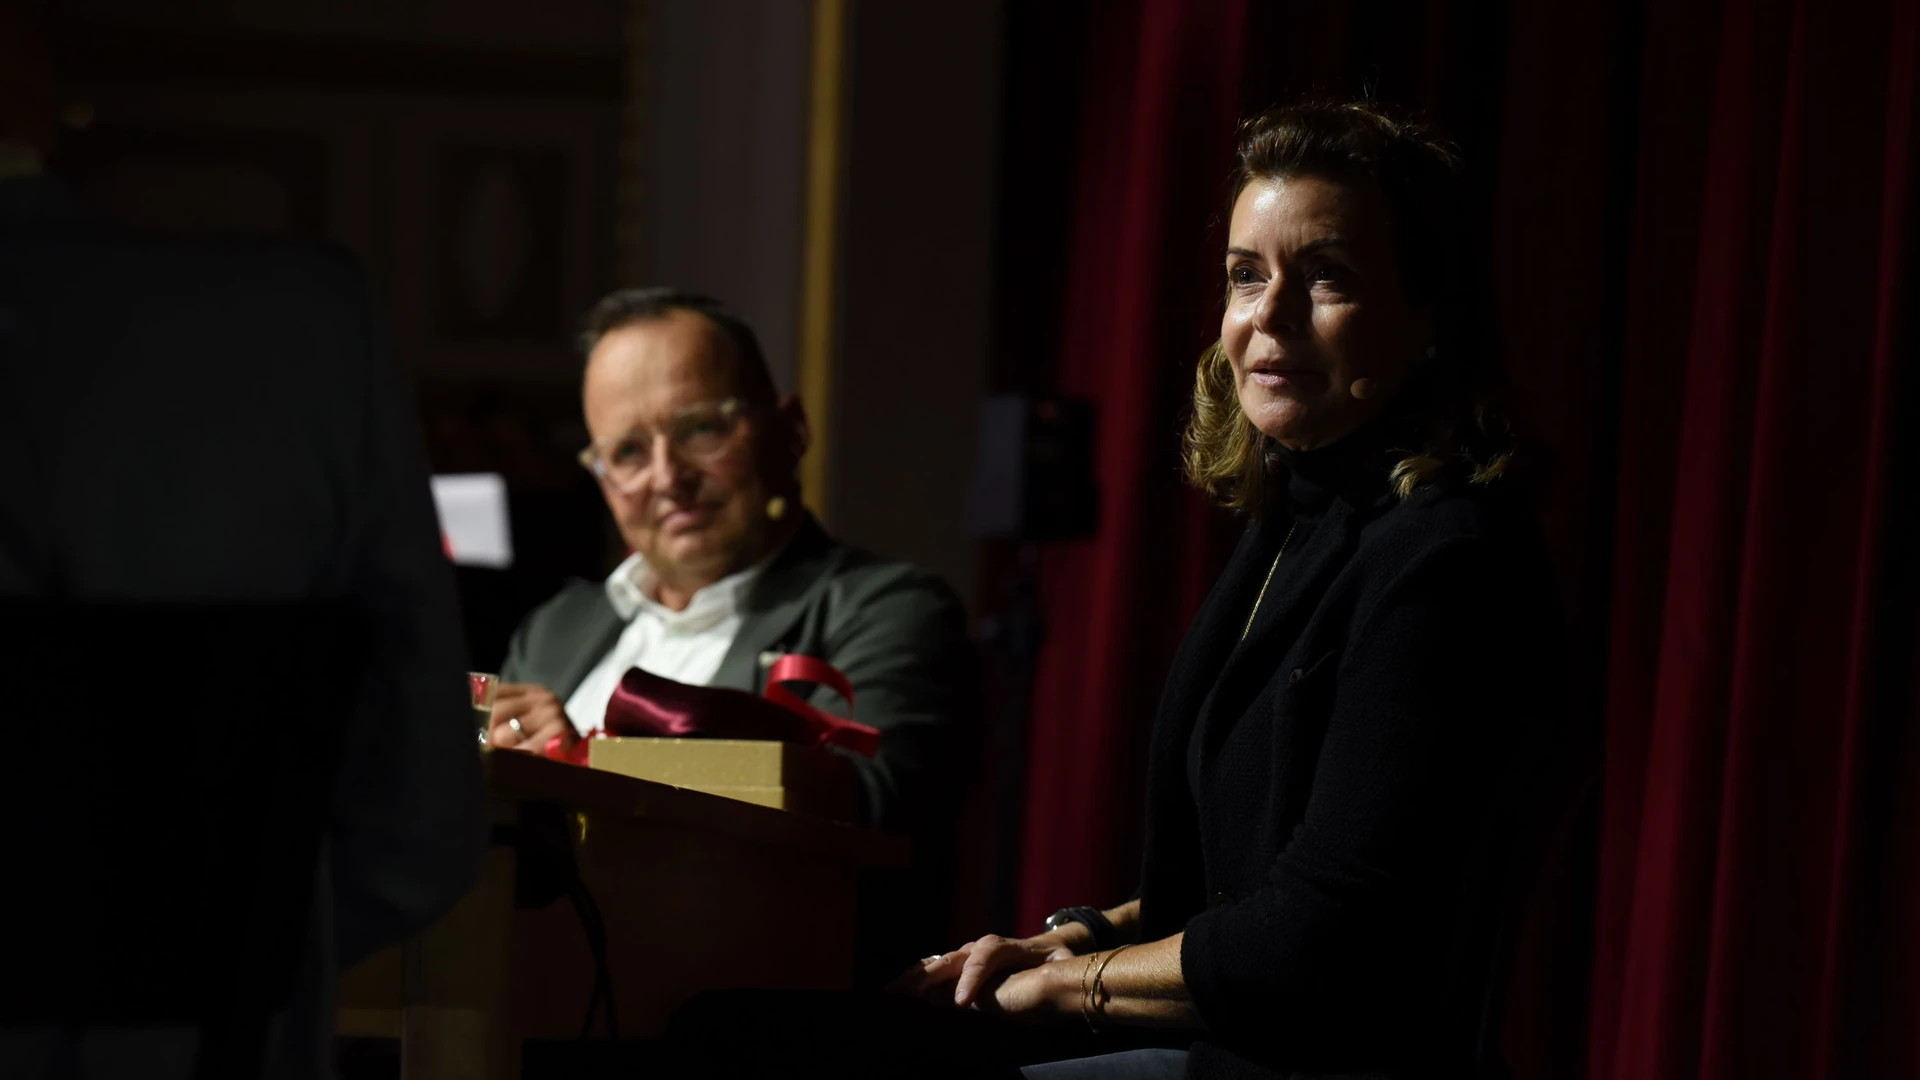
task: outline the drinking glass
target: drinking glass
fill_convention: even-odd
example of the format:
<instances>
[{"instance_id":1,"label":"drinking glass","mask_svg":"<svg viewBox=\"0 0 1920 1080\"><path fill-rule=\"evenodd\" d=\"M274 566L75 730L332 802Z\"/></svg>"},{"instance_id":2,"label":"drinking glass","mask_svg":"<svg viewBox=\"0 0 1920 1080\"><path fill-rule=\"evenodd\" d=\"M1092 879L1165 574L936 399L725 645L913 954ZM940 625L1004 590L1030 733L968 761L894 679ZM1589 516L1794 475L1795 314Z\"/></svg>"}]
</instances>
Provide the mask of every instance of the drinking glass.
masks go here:
<instances>
[{"instance_id":1,"label":"drinking glass","mask_svg":"<svg viewBox=\"0 0 1920 1080\"><path fill-rule=\"evenodd\" d=\"M489 731L491 715L499 676L491 673L468 672L471 704L477 715L479 745L483 748L489 747Z\"/></svg>"}]
</instances>

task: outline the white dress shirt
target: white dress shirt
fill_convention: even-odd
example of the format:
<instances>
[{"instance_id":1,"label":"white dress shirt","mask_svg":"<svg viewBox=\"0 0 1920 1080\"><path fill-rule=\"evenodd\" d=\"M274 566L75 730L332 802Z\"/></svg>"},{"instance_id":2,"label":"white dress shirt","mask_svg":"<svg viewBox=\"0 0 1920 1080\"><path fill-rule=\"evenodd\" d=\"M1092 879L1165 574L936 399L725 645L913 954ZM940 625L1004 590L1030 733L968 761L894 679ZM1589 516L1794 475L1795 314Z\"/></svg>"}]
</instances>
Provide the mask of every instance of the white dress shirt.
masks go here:
<instances>
[{"instance_id":1,"label":"white dress shirt","mask_svg":"<svg viewBox=\"0 0 1920 1080\"><path fill-rule=\"evenodd\" d=\"M565 712L578 733L602 728L607 706L622 676L632 667L685 684L704 685L712 681L742 623L742 606L751 587L766 565L765 561L698 590L683 611L673 611L654 599L658 580L637 552L621 563L606 580L607 595L616 612L629 623L612 648L587 675L565 703Z\"/></svg>"}]
</instances>

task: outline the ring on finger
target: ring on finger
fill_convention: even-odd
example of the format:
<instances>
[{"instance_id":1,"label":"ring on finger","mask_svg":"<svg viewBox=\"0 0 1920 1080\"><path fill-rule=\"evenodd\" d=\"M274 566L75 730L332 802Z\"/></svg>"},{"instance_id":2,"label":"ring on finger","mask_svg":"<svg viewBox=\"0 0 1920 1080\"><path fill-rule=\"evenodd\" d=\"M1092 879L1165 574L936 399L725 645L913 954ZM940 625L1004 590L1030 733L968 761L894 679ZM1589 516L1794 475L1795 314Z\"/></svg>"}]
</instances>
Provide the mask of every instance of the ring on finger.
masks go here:
<instances>
[{"instance_id":1,"label":"ring on finger","mask_svg":"<svg viewBox=\"0 0 1920 1080\"><path fill-rule=\"evenodd\" d=\"M525 730L516 716L507 720L507 726L518 735L524 736Z\"/></svg>"}]
</instances>

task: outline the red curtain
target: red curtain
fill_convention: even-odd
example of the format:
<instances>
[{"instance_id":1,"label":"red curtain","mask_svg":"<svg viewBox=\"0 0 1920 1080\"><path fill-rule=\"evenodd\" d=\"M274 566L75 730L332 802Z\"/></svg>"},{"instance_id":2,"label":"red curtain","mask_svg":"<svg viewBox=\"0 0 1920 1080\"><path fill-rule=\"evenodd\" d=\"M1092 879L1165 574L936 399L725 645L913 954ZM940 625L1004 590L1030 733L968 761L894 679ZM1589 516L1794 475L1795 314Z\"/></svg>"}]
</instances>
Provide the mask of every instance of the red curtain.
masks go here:
<instances>
[{"instance_id":1,"label":"red curtain","mask_svg":"<svg viewBox=\"0 0 1920 1080\"><path fill-rule=\"evenodd\" d=\"M1692 212L1652 209L1636 229L1628 274L1669 295L1635 289L1626 304L1605 776L1589 1061L1593 1077L1920 1075L1909 1027L1918 1016L1914 820L1883 800L1884 766L1911 752L1898 728L1915 713L1879 680L1912 660L1885 647L1911 637L1912 612L1883 606L1891 560L1907 556L1886 543L1898 450L1901 361L1911 362L1916 26L1913 7L1800 3L1753 8L1735 3L1695 26L1649 27L1637 206L1679 202ZM1902 896L1907 916L1886 922L1878 904Z\"/></svg>"},{"instance_id":2,"label":"red curtain","mask_svg":"<svg viewBox=\"0 0 1920 1080\"><path fill-rule=\"evenodd\" d=\"M1101 8L1107 16L1093 23L1071 231L1063 255L1069 264L1058 389L1097 402L1096 467L1101 502L1096 540L1052 546L1041 558L1042 599L1049 628L1037 674L1035 721L1030 729L1028 821L1022 864L1021 925L1032 927L1066 902L1119 902L1137 870L1145 744L1152 703L1180 633L1207 589L1215 518L1202 502L1181 489L1175 456L1180 401L1192 379L1191 362L1209 340L1208 290L1192 287L1217 277L1206 222L1220 180L1192 167L1227 160L1239 103L1243 2L1149 1Z\"/></svg>"},{"instance_id":3,"label":"red curtain","mask_svg":"<svg viewBox=\"0 0 1920 1080\"><path fill-rule=\"evenodd\" d=\"M1049 627L1034 705L1021 929L1059 905L1122 899L1136 869L1142 748L1165 667L1235 528L1180 488L1173 449L1193 359L1214 334L1223 182L1235 116L1301 91L1361 92L1423 111L1459 142L1483 189L1516 413L1542 467L1541 522L1556 550L1571 627L1576 718L1595 730L1595 778L1583 813L1570 811L1531 924L1510 1010L1510 1053L1523 1077L1920 1076L1920 595L1915 353L1920 20L1913 2L1542 5L1462 12L1459 5L1255 4L1235 0L1144 0L1090 7L1062 315L1058 388L1096 401L1102 513L1097 538L1045 552L1043 593Z\"/></svg>"}]
</instances>

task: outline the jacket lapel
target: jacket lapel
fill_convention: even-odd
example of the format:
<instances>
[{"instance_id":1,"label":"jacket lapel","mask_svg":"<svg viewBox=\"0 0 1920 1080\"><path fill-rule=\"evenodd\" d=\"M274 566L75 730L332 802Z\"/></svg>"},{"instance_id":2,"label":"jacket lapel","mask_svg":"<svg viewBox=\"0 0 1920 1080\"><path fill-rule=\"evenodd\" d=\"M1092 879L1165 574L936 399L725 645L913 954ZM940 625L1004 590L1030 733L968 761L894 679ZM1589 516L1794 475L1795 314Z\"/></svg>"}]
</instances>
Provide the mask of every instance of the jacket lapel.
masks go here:
<instances>
[{"instance_id":1,"label":"jacket lapel","mask_svg":"<svg viewBox=\"0 0 1920 1080\"><path fill-rule=\"evenodd\" d=\"M1235 645L1256 591L1288 522L1284 515L1256 519L1250 524L1194 620L1172 664L1160 709L1161 723L1175 725L1175 736L1188 732Z\"/></svg>"},{"instance_id":2,"label":"jacket lapel","mask_svg":"<svg viewBox=\"0 0 1920 1080\"><path fill-rule=\"evenodd\" d=\"M833 542L810 513L785 549L766 570L749 593L739 631L710 684L758 693L763 689L764 666L759 662L763 652L791 649L796 643L786 640L807 609L816 591L824 584L834 548Z\"/></svg>"},{"instance_id":3,"label":"jacket lapel","mask_svg":"<svg viewBox=\"0 0 1920 1080\"><path fill-rule=\"evenodd\" d=\"M1200 713L1234 645L1252 599L1279 540L1275 521L1257 517L1250 523L1189 628L1170 668L1151 735L1147 792L1147 825L1141 886L1142 914L1151 937L1173 933L1204 904L1204 869L1196 843L1199 825L1187 778L1187 749ZM1276 522L1281 531L1289 524L1281 515Z\"/></svg>"},{"instance_id":4,"label":"jacket lapel","mask_svg":"<svg viewBox=\"0 0 1920 1080\"><path fill-rule=\"evenodd\" d=\"M605 595L605 589L595 589L595 604L583 613L583 618L569 626L566 639L559 644L558 654L566 659L558 668L549 687L563 700L569 698L589 673L614 647L626 625Z\"/></svg>"},{"instance_id":5,"label":"jacket lapel","mask_svg":"<svg viewBox=\"0 0 1920 1080\"><path fill-rule=\"evenodd\" d=\"M1266 686L1300 634L1329 584L1348 560L1361 519L1344 501L1334 500L1303 544L1289 550L1275 571L1272 583L1260 604L1261 611L1244 640L1239 639L1269 567L1274 567L1270 553L1241 597L1236 618L1225 628L1232 639L1225 662L1199 710L1202 744L1210 749L1218 745L1261 688ZM1263 552L1278 552L1278 542L1262 548Z\"/></svg>"}]
</instances>

